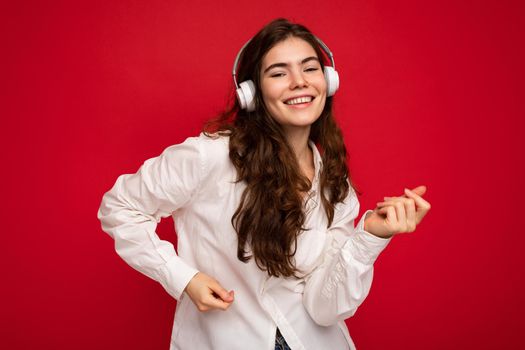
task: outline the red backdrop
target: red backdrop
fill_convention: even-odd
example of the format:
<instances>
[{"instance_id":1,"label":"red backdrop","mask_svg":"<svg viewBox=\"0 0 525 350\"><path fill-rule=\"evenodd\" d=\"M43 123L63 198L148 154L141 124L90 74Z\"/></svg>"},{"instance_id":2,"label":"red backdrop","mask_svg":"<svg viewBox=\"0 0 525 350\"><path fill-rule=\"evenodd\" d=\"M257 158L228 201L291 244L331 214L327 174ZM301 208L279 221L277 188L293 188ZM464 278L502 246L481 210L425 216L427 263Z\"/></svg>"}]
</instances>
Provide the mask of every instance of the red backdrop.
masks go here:
<instances>
[{"instance_id":1,"label":"red backdrop","mask_svg":"<svg viewBox=\"0 0 525 350\"><path fill-rule=\"evenodd\" d=\"M3 349L168 349L175 302L160 285L128 267L114 252L112 239L101 230L96 214L101 198L120 174L135 172L145 159L158 155L164 148L197 134L203 122L220 111L231 92L231 67L237 51L261 26L281 15L304 24L325 41L334 53L342 85L335 98L336 112L348 145L352 176L362 191L361 213L386 196L402 195L403 186L427 185L432 210L414 233L397 236L377 260L371 294L348 324L358 349L479 349L516 348L522 341L524 302L523 225L514 221L523 215L524 143L524 14L522 2L494 1L333 1L269 1L240 4L236 1L95 1L13 2L1 4L2 69L2 180L5 196L2 202L3 242L2 335ZM158 229L160 237L176 241L171 220L163 220Z\"/></svg>"}]
</instances>

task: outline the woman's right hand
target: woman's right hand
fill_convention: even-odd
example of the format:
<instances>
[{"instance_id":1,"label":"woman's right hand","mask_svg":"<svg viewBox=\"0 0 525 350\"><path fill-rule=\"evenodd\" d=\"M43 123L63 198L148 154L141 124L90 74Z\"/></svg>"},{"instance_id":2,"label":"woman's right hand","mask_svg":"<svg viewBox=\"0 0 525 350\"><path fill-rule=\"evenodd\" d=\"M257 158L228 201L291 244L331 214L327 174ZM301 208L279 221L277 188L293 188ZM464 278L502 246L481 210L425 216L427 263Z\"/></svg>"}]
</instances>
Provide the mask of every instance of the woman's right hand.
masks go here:
<instances>
[{"instance_id":1,"label":"woman's right hand","mask_svg":"<svg viewBox=\"0 0 525 350\"><path fill-rule=\"evenodd\" d=\"M233 290L229 292L225 289L213 278L199 271L190 281L184 290L199 310L199 311L203 312L217 309L226 310L234 300L234 292Z\"/></svg>"}]
</instances>

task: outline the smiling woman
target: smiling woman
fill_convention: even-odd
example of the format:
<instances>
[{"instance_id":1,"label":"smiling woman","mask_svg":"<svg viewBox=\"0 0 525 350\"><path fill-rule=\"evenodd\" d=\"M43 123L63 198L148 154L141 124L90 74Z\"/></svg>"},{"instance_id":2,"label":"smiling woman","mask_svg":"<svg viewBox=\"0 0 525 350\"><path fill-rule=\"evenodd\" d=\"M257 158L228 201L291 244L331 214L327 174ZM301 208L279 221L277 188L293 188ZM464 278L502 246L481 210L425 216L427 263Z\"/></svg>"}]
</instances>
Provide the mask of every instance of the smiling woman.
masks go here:
<instances>
[{"instance_id":1,"label":"smiling woman","mask_svg":"<svg viewBox=\"0 0 525 350\"><path fill-rule=\"evenodd\" d=\"M339 84L331 51L304 26L280 18L264 26L240 51L235 60L233 74L237 94L223 114L208 123L200 135L167 148L157 157L146 160L137 173L120 175L114 186L104 195L98 214L103 229L114 238L116 251L130 266L157 281L178 301L170 349L355 349L344 320L353 315L367 296L371 286L374 262L395 233L413 231L431 206L421 198L425 188L405 192L406 196L389 198L377 208L367 211L355 225L360 206L346 165L346 151L341 132L334 119L332 110L333 98ZM160 239L155 232L157 221L172 215L178 235L178 255L171 243ZM329 57L332 66L327 66L323 52Z\"/></svg>"}]
</instances>

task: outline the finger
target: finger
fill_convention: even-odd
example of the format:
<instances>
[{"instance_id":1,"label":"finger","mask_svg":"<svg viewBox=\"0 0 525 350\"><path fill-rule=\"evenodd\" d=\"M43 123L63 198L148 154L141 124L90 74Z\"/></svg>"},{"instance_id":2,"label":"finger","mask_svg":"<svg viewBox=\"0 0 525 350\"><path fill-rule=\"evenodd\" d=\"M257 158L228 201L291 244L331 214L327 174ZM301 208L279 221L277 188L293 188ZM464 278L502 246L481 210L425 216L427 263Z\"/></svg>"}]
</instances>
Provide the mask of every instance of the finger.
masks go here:
<instances>
[{"instance_id":1,"label":"finger","mask_svg":"<svg viewBox=\"0 0 525 350\"><path fill-rule=\"evenodd\" d=\"M219 298L217 298L210 294L203 300L203 304L209 309L218 309L225 310L230 306L232 302L226 302L222 300Z\"/></svg>"},{"instance_id":2,"label":"finger","mask_svg":"<svg viewBox=\"0 0 525 350\"><path fill-rule=\"evenodd\" d=\"M223 300L217 293L213 292L212 293L213 296L218 299L222 300L226 302L232 302L234 298L234 292L232 289L228 294L230 298L228 299Z\"/></svg>"},{"instance_id":3,"label":"finger","mask_svg":"<svg viewBox=\"0 0 525 350\"><path fill-rule=\"evenodd\" d=\"M394 206L398 221L398 226L397 224L396 229L397 233L401 232L405 232L407 231L405 206L402 200L394 202Z\"/></svg>"},{"instance_id":4,"label":"finger","mask_svg":"<svg viewBox=\"0 0 525 350\"><path fill-rule=\"evenodd\" d=\"M390 200L389 200L381 202L376 202L376 206L378 207L395 206L395 203L399 201L397 200L392 199Z\"/></svg>"},{"instance_id":5,"label":"finger","mask_svg":"<svg viewBox=\"0 0 525 350\"><path fill-rule=\"evenodd\" d=\"M421 196L425 194L427 190L426 186L422 185L420 185L411 190L413 193L419 196ZM385 201L390 199L401 198L406 198L408 197L406 193L406 191L403 192L405 193L399 196L389 197L388 196L383 198Z\"/></svg>"},{"instance_id":6,"label":"finger","mask_svg":"<svg viewBox=\"0 0 525 350\"><path fill-rule=\"evenodd\" d=\"M394 205L399 202L404 204L404 201L408 199L407 197L384 197L385 199L386 200L382 202L378 202L375 204L379 207L390 205Z\"/></svg>"},{"instance_id":7,"label":"finger","mask_svg":"<svg viewBox=\"0 0 525 350\"><path fill-rule=\"evenodd\" d=\"M393 205L388 205L383 207L379 209L378 210L379 213L386 215L386 218L384 222L386 227L390 234L398 223L396 211Z\"/></svg>"},{"instance_id":8,"label":"finger","mask_svg":"<svg viewBox=\"0 0 525 350\"><path fill-rule=\"evenodd\" d=\"M413 200L403 197L386 197L390 199L385 202L378 202L377 205L379 208L391 206L395 211L396 215L397 223L393 224L393 228L396 232L394 233L408 232L410 226L408 220L407 208ZM415 227L415 224L410 225Z\"/></svg>"},{"instance_id":9,"label":"finger","mask_svg":"<svg viewBox=\"0 0 525 350\"><path fill-rule=\"evenodd\" d=\"M426 210L430 209L430 203L423 199L421 196L406 188L405 189L405 194L410 198L414 199L415 203L416 203L417 207L419 207Z\"/></svg>"},{"instance_id":10,"label":"finger","mask_svg":"<svg viewBox=\"0 0 525 350\"><path fill-rule=\"evenodd\" d=\"M416 206L416 225L417 225L422 221L423 217L427 214L431 207L429 203L425 200L416 194L411 193L411 191L407 189L404 191L408 194L407 195L414 199Z\"/></svg>"},{"instance_id":11,"label":"finger","mask_svg":"<svg viewBox=\"0 0 525 350\"><path fill-rule=\"evenodd\" d=\"M377 202L380 203L386 204L391 203L391 204L396 202L401 201L401 202L407 198L406 196L398 197L391 197L385 196L383 202Z\"/></svg>"},{"instance_id":12,"label":"finger","mask_svg":"<svg viewBox=\"0 0 525 350\"><path fill-rule=\"evenodd\" d=\"M422 196L426 193L427 189L427 187L423 185L421 185L412 189L411 191L420 196Z\"/></svg>"},{"instance_id":13,"label":"finger","mask_svg":"<svg viewBox=\"0 0 525 350\"><path fill-rule=\"evenodd\" d=\"M226 302L232 302L233 300L233 291L227 292L219 283L215 282L210 284L209 287L219 298Z\"/></svg>"},{"instance_id":14,"label":"finger","mask_svg":"<svg viewBox=\"0 0 525 350\"><path fill-rule=\"evenodd\" d=\"M405 205L406 217L407 228L407 232L413 232L415 229L417 224L416 221L417 220L416 215L415 201L411 198L406 198L404 201Z\"/></svg>"}]
</instances>

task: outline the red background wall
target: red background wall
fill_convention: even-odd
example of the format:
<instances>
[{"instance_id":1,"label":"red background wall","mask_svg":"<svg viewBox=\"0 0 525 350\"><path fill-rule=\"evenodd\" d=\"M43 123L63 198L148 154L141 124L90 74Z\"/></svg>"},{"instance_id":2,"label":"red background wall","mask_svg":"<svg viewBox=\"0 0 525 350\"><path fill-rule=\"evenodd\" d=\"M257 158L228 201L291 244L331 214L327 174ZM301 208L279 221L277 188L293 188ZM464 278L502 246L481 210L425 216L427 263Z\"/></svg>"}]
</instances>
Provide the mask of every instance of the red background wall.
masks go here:
<instances>
[{"instance_id":1,"label":"red background wall","mask_svg":"<svg viewBox=\"0 0 525 350\"><path fill-rule=\"evenodd\" d=\"M335 100L337 116L344 130L354 180L362 188L361 213L386 196L402 195L403 186L427 185L432 210L414 233L397 236L377 261L371 294L347 325L359 349L475 349L516 348L522 343L524 304L523 222L524 136L524 14L522 2L501 1L269 1L240 4L236 1L95 1L13 2L1 4L1 114L3 255L2 260L1 319L2 349L168 349L175 302L158 284L131 269L115 254L112 239L101 230L96 214L102 196L122 173L135 172L145 159L158 155L166 147L198 133L203 122L221 110L232 89L231 66L240 46L270 20L281 15L306 25L332 48L342 82ZM157 229L162 238L176 241L171 220L164 220Z\"/></svg>"}]
</instances>

